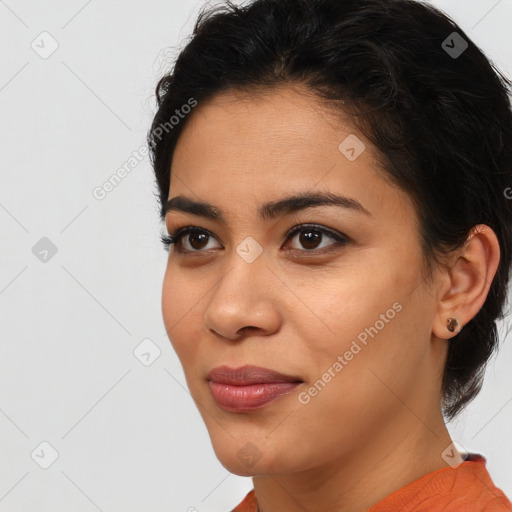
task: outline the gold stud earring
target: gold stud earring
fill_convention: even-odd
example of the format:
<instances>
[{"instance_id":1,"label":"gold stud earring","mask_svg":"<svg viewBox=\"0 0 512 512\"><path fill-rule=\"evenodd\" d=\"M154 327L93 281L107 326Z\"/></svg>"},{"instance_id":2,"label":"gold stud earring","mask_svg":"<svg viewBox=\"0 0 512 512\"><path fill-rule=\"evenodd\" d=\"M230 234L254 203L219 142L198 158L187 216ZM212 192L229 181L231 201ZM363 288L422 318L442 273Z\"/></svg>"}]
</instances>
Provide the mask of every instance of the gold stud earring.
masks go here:
<instances>
[{"instance_id":1,"label":"gold stud earring","mask_svg":"<svg viewBox=\"0 0 512 512\"><path fill-rule=\"evenodd\" d=\"M459 332L459 323L457 319L453 318L449 318L447 321L447 327L448 331L453 332Z\"/></svg>"}]
</instances>

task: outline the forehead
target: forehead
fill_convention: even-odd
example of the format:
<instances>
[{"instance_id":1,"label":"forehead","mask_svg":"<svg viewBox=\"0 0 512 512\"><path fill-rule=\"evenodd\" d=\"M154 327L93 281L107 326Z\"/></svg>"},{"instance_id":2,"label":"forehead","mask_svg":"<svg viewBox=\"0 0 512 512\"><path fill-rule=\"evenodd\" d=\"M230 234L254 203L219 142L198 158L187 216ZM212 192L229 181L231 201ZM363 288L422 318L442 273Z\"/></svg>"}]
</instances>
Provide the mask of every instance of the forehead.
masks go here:
<instances>
[{"instance_id":1,"label":"forehead","mask_svg":"<svg viewBox=\"0 0 512 512\"><path fill-rule=\"evenodd\" d=\"M239 142L250 136L252 140L252 145L265 144L269 153L273 148L298 147L300 143L317 142L319 136L326 136L328 132L344 126L347 122L340 113L303 86L281 86L274 88L247 90L231 90L217 94L197 106L192 112L177 143L186 138L186 131L192 131L196 137L202 135L206 136L212 143L217 142L235 148ZM227 133L235 137L226 141Z\"/></svg>"},{"instance_id":2,"label":"forehead","mask_svg":"<svg viewBox=\"0 0 512 512\"><path fill-rule=\"evenodd\" d=\"M362 134L348 124L342 113L335 112L309 92L294 88L279 88L252 95L248 92L232 91L215 96L203 104L199 104L188 119L175 148L171 168L171 184L168 197L183 196L216 205L223 205L227 211L249 204L259 204L295 193L314 192L320 190L355 200L370 212L392 206L402 192L390 183L381 167L374 149ZM350 160L343 151L345 140L361 144L354 148L360 153Z\"/></svg>"}]
</instances>

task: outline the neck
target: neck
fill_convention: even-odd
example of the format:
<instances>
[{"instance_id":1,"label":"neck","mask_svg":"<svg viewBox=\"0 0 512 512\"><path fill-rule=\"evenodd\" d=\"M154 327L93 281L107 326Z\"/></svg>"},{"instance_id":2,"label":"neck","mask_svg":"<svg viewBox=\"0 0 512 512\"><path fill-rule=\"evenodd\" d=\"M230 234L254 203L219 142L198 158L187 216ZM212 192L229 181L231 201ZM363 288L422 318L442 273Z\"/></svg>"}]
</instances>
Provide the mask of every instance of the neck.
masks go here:
<instances>
[{"instance_id":1,"label":"neck","mask_svg":"<svg viewBox=\"0 0 512 512\"><path fill-rule=\"evenodd\" d=\"M336 512L363 512L394 492L429 473L448 466L440 454L452 442L440 411L434 408L431 414L422 415L420 422L417 415L408 408L402 407L401 413L388 422L362 444L321 466L293 474L266 475L253 477L253 483L259 506L259 512L303 512L307 511Z\"/></svg>"}]
</instances>

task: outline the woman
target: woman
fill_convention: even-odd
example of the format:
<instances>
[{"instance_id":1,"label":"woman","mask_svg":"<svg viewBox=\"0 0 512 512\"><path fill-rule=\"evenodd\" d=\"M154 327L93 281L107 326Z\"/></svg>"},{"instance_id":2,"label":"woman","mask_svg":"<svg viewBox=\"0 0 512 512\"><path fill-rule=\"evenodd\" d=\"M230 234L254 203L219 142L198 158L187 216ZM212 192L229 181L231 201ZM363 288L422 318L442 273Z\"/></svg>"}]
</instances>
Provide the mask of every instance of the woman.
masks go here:
<instances>
[{"instance_id":1,"label":"woman","mask_svg":"<svg viewBox=\"0 0 512 512\"><path fill-rule=\"evenodd\" d=\"M445 426L479 393L484 367L499 342L495 321L503 314L512 252L512 206L506 190L512 185L512 115L507 95L510 85L455 23L434 8L412 0L256 0L242 8L231 4L200 13L192 38L157 87L158 108L148 137L163 219L169 234L162 238L170 252L163 285L162 308L165 325L220 462L232 473L253 477L254 488L234 510L238 512L491 511L512 511L510 500L493 483L482 456L458 450Z\"/></svg>"}]
</instances>

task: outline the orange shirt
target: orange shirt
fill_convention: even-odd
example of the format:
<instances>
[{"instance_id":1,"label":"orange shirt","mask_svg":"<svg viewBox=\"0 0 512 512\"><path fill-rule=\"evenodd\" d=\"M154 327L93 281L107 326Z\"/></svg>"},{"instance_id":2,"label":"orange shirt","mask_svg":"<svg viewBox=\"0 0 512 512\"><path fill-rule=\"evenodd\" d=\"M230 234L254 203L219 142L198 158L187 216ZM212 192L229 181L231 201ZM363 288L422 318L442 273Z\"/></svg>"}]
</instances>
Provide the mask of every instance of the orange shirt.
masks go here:
<instances>
[{"instance_id":1,"label":"orange shirt","mask_svg":"<svg viewBox=\"0 0 512 512\"><path fill-rule=\"evenodd\" d=\"M430 473L411 483L391 494L375 505L366 512L512 512L512 504L501 490L494 485L485 465L486 461L481 454L469 454L465 461L455 468L449 466ZM259 512L254 489L252 489L232 512Z\"/></svg>"}]
</instances>

